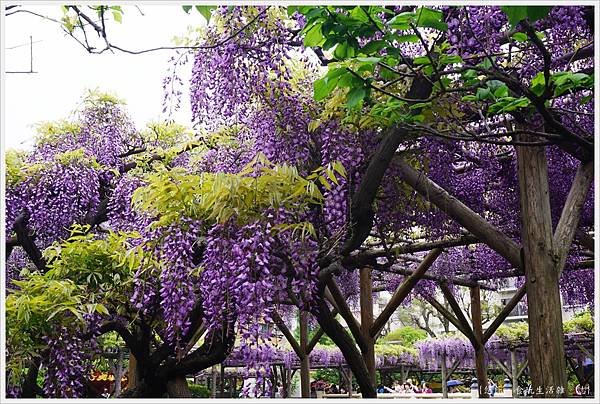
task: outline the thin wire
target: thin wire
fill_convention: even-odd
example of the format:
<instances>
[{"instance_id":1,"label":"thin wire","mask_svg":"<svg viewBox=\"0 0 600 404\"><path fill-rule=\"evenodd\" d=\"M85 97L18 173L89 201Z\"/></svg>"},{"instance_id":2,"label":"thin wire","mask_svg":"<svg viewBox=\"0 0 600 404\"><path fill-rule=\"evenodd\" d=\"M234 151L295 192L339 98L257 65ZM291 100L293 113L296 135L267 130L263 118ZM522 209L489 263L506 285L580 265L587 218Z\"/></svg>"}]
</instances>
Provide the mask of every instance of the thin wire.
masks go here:
<instances>
[{"instance_id":1,"label":"thin wire","mask_svg":"<svg viewBox=\"0 0 600 404\"><path fill-rule=\"evenodd\" d=\"M5 50L9 50L14 49L25 46L28 46L32 44L43 42L45 40L37 40L37 41L25 43L18 45L10 47L6 47Z\"/></svg>"}]
</instances>

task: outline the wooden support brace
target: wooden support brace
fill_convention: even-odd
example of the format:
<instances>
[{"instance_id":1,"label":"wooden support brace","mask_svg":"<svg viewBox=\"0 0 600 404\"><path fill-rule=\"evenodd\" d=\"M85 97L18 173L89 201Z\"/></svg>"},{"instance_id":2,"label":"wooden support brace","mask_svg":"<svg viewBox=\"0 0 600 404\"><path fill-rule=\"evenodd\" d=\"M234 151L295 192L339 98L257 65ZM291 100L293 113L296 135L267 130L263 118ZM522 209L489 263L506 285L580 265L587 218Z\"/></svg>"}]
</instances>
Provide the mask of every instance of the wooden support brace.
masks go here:
<instances>
[{"instance_id":1,"label":"wooden support brace","mask_svg":"<svg viewBox=\"0 0 600 404\"><path fill-rule=\"evenodd\" d=\"M397 167L401 178L427 200L446 213L474 235L480 240L488 245L506 259L514 266L518 268L522 268L522 264L519 245L506 235L456 198L451 195L444 189L430 179L423 173L416 170L405 161L401 159L397 159Z\"/></svg>"},{"instance_id":2,"label":"wooden support brace","mask_svg":"<svg viewBox=\"0 0 600 404\"><path fill-rule=\"evenodd\" d=\"M369 349L363 337L360 324L356 319L349 308L345 299L335 280L331 277L326 284L337 306L339 313L346 322L357 344L362 352L365 352Z\"/></svg>"},{"instance_id":3,"label":"wooden support brace","mask_svg":"<svg viewBox=\"0 0 600 404\"><path fill-rule=\"evenodd\" d=\"M488 351L489 352L487 352L489 356L500 368L510 379L512 376L511 372L506 365L499 360L493 353Z\"/></svg>"},{"instance_id":4,"label":"wooden support brace","mask_svg":"<svg viewBox=\"0 0 600 404\"><path fill-rule=\"evenodd\" d=\"M445 318L451 323L464 335L466 335L468 331L464 329L462 325L454 315L449 311L440 303L432 297L427 297L427 296L423 298L430 304Z\"/></svg>"},{"instance_id":5,"label":"wooden support brace","mask_svg":"<svg viewBox=\"0 0 600 404\"><path fill-rule=\"evenodd\" d=\"M574 178L553 237L553 247L556 258L556 266L559 272L563 269L569 251L579 223L581 212L594 177L594 161L592 160L580 165Z\"/></svg>"},{"instance_id":6,"label":"wooden support brace","mask_svg":"<svg viewBox=\"0 0 600 404\"><path fill-rule=\"evenodd\" d=\"M483 344L485 344L489 339L495 333L498 328L505 320L512 311L523 298L526 294L526 284L523 284L518 290L515 294L507 304L501 311L484 333L483 336Z\"/></svg>"},{"instance_id":7,"label":"wooden support brace","mask_svg":"<svg viewBox=\"0 0 600 404\"><path fill-rule=\"evenodd\" d=\"M436 248L429 252L412 275L408 276L401 285L397 288L392 297L384 309L377 318L370 329L370 336L375 338L381 331L394 312L401 304L424 274L431 266L442 252L442 249Z\"/></svg>"},{"instance_id":8,"label":"wooden support brace","mask_svg":"<svg viewBox=\"0 0 600 404\"><path fill-rule=\"evenodd\" d=\"M528 364L528 359L525 359L525 360L521 366L519 368L517 374L517 378L520 377L524 370L527 368Z\"/></svg>"},{"instance_id":9,"label":"wooden support brace","mask_svg":"<svg viewBox=\"0 0 600 404\"><path fill-rule=\"evenodd\" d=\"M457 319L462 326L463 330L460 331L470 340L475 348L479 343L476 338L469 322L449 288L446 282L440 282L440 287L445 297L453 311Z\"/></svg>"},{"instance_id":10,"label":"wooden support brace","mask_svg":"<svg viewBox=\"0 0 600 404\"><path fill-rule=\"evenodd\" d=\"M325 334L324 330L320 327L318 329L311 339L307 345L307 355L309 355L318 343L321 337ZM331 313L334 318L338 313L337 309L335 308L334 308Z\"/></svg>"},{"instance_id":11,"label":"wooden support brace","mask_svg":"<svg viewBox=\"0 0 600 404\"><path fill-rule=\"evenodd\" d=\"M276 311L273 311L272 316L273 321L284 335L294 351L300 360L304 359L305 354L302 350L299 343L296 340L285 323Z\"/></svg>"}]
</instances>

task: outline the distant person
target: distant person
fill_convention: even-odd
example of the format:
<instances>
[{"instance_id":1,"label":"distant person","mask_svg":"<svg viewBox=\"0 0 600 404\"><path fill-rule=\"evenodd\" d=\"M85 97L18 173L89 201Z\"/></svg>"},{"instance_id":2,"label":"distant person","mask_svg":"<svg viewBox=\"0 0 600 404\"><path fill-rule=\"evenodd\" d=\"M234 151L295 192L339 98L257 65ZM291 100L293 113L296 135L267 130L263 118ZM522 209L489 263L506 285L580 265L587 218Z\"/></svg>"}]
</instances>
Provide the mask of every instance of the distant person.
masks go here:
<instances>
[{"instance_id":1,"label":"distant person","mask_svg":"<svg viewBox=\"0 0 600 404\"><path fill-rule=\"evenodd\" d=\"M377 393L385 393L386 391L384 385L381 383L380 383L377 388Z\"/></svg>"},{"instance_id":2,"label":"distant person","mask_svg":"<svg viewBox=\"0 0 600 404\"><path fill-rule=\"evenodd\" d=\"M494 397L496 393L497 389L497 386L492 379L488 379L488 393L490 397Z\"/></svg>"},{"instance_id":3,"label":"distant person","mask_svg":"<svg viewBox=\"0 0 600 404\"><path fill-rule=\"evenodd\" d=\"M422 384L421 393L425 393L427 394L432 393L432 389L428 386L426 382L423 382Z\"/></svg>"},{"instance_id":4,"label":"distant person","mask_svg":"<svg viewBox=\"0 0 600 404\"><path fill-rule=\"evenodd\" d=\"M408 378L410 379L407 379L404 385L406 392L410 393L414 393L418 392L418 387L413 384L412 379Z\"/></svg>"}]
</instances>

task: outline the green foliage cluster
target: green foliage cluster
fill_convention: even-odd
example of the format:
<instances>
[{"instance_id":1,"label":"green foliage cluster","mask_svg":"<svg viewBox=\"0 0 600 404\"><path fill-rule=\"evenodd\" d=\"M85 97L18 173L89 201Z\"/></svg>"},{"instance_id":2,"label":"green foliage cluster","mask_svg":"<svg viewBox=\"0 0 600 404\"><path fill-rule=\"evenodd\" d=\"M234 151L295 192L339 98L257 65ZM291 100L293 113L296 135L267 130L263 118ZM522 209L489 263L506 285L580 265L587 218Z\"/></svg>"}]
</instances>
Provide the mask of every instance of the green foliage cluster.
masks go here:
<instances>
[{"instance_id":1,"label":"green foliage cluster","mask_svg":"<svg viewBox=\"0 0 600 404\"><path fill-rule=\"evenodd\" d=\"M529 330L528 323L524 321L501 325L497 330L496 334L499 338L509 344L513 344L527 341L529 337ZM579 333L594 332L594 320L590 311L585 311L578 314L563 323L563 330L565 334L574 333Z\"/></svg>"},{"instance_id":2,"label":"green foliage cluster","mask_svg":"<svg viewBox=\"0 0 600 404\"><path fill-rule=\"evenodd\" d=\"M60 20L65 30L72 34L76 27L80 27L83 23L76 13L70 8L71 6L64 5L61 8L64 16ZM110 14L115 22L120 23L122 22L122 15L124 14L121 6L106 6L108 5L96 6L88 5L87 7L91 10L96 12L99 19L106 15Z\"/></svg>"},{"instance_id":3,"label":"green foliage cluster","mask_svg":"<svg viewBox=\"0 0 600 404\"><path fill-rule=\"evenodd\" d=\"M392 356L399 357L406 354L409 354L415 357L419 354L416 349L412 347L405 346L397 344L381 343L376 343L375 346L375 354L385 357L387 356L392 357Z\"/></svg>"},{"instance_id":4,"label":"green foliage cluster","mask_svg":"<svg viewBox=\"0 0 600 404\"><path fill-rule=\"evenodd\" d=\"M589 310L579 313L572 318L568 320L563 323L563 329L565 333L577 333L594 332L594 318Z\"/></svg>"},{"instance_id":5,"label":"green foliage cluster","mask_svg":"<svg viewBox=\"0 0 600 404\"><path fill-rule=\"evenodd\" d=\"M413 11L397 13L380 6L299 6L288 8L288 14L298 12L306 17L307 23L301 32L306 46L332 52L334 60L328 64L328 71L322 78L314 82L314 99L318 101L337 96L337 89L345 94L346 107L351 115L368 105L369 111L361 114L365 122L372 120L388 125L403 123L414 124L426 121L440 109L434 96L416 104L405 98L411 82L403 77L405 61L398 48L398 44L409 43L424 45L428 40L424 28L442 33L448 29L441 11L422 6ZM533 109L530 97L512 93L507 85L487 75L494 63L507 63L490 57L484 59L479 65L463 70L455 77L443 76L434 80L433 94L444 93L448 88L459 87L469 89L461 101L483 104L477 107L490 116L525 109ZM584 73L562 72L553 72L547 89L543 72L531 81L530 91L538 97L544 93L557 97L574 90L594 88L592 76ZM444 40L433 44L432 49L414 59L410 70L420 72L432 78L447 66L460 70L465 65L461 56L449 53L449 43ZM532 23L544 17L551 11L552 6L508 6L502 8L513 27L525 19ZM526 42L530 40L528 33L517 31L510 38L516 42ZM358 37L367 39L363 46L357 41ZM543 39L544 33L535 33Z\"/></svg>"},{"instance_id":6,"label":"green foliage cluster","mask_svg":"<svg viewBox=\"0 0 600 404\"><path fill-rule=\"evenodd\" d=\"M56 154L53 161L37 162L29 163L25 161L25 154L17 151L8 151L6 155L6 172L7 186L14 186L27 179L31 179L35 181L39 180L46 170L51 169L53 165L57 163L63 165L68 166L75 165L73 166L92 168L98 170L106 168L98 162L95 157L87 155L84 149L78 149Z\"/></svg>"},{"instance_id":7,"label":"green foliage cluster","mask_svg":"<svg viewBox=\"0 0 600 404\"><path fill-rule=\"evenodd\" d=\"M13 186L27 178L26 172L24 171L25 161L24 162L25 153L15 150L7 150L5 156L5 162L6 182L7 186Z\"/></svg>"},{"instance_id":8,"label":"green foliage cluster","mask_svg":"<svg viewBox=\"0 0 600 404\"><path fill-rule=\"evenodd\" d=\"M131 246L131 240L139 236L134 233L109 233L101 238L88 232L89 228L85 226L75 225L72 230L71 237L65 241L55 243L44 251L44 257L48 263L48 270L43 274L36 271L31 273L25 268L21 273L22 280L16 280L10 285L6 300L7 345L11 351L9 367L12 371L11 375L18 377L30 359L39 355L43 345L40 339L43 335L51 335L59 326L83 330L85 326L84 315L93 313L106 314L110 311L117 314L125 314L129 299L134 270L150 265L156 265L140 246Z\"/></svg>"},{"instance_id":9,"label":"green foliage cluster","mask_svg":"<svg viewBox=\"0 0 600 404\"><path fill-rule=\"evenodd\" d=\"M385 335L382 339L382 341L389 342L397 342L401 345L405 347L414 347L415 342L422 340L427 338L427 333L423 330L408 326L404 326L396 329Z\"/></svg>"},{"instance_id":10,"label":"green foliage cluster","mask_svg":"<svg viewBox=\"0 0 600 404\"><path fill-rule=\"evenodd\" d=\"M138 209L149 212L160 217L154 226L165 226L177 221L181 215L206 221L210 223L224 223L233 218L239 224L244 224L260 218L268 208L278 209L282 208L297 211L310 205L321 204L324 199L319 185L330 189L330 181L337 184L339 176L346 176L343 166L337 162L316 170L306 177L301 176L295 167L284 165L276 165L267 160L263 155L259 155L238 174L214 173L189 174L183 170L175 169L149 174L146 179L149 185L137 189L133 196L133 204ZM282 225L280 230L299 230L304 234L315 234L311 224L304 222Z\"/></svg>"},{"instance_id":11,"label":"green foliage cluster","mask_svg":"<svg viewBox=\"0 0 600 404\"><path fill-rule=\"evenodd\" d=\"M209 389L204 385L198 384L189 384L188 387L190 391L192 398L209 398L211 393Z\"/></svg>"},{"instance_id":12,"label":"green foliage cluster","mask_svg":"<svg viewBox=\"0 0 600 404\"><path fill-rule=\"evenodd\" d=\"M186 142L192 140L192 132L183 125L173 122L151 122L146 125L145 130L141 131L140 135L146 144L151 144L155 147L163 149L176 146Z\"/></svg>"},{"instance_id":13,"label":"green foliage cluster","mask_svg":"<svg viewBox=\"0 0 600 404\"><path fill-rule=\"evenodd\" d=\"M36 144L39 146L48 144L49 145L55 145L61 142L66 135L74 135L80 132L81 126L77 123L62 119L63 120L39 122L36 126Z\"/></svg>"},{"instance_id":14,"label":"green foliage cluster","mask_svg":"<svg viewBox=\"0 0 600 404\"><path fill-rule=\"evenodd\" d=\"M534 22L545 17L549 13L553 6L503 6L501 8L507 16L510 24L514 27L522 20L527 19L531 22Z\"/></svg>"},{"instance_id":15,"label":"green foliage cluster","mask_svg":"<svg viewBox=\"0 0 600 404\"><path fill-rule=\"evenodd\" d=\"M524 342L528 340L529 334L528 323L523 321L508 324L504 324L498 327L496 334L501 340L509 344L515 344L520 342Z\"/></svg>"}]
</instances>

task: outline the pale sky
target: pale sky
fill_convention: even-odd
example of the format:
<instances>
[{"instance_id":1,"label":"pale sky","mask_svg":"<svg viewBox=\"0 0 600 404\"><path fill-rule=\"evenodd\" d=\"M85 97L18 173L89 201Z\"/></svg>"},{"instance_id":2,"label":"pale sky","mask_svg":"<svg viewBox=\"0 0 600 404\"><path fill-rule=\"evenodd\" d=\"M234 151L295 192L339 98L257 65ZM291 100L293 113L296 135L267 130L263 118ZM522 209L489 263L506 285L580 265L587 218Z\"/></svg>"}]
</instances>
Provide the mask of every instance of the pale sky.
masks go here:
<instances>
[{"instance_id":1,"label":"pale sky","mask_svg":"<svg viewBox=\"0 0 600 404\"><path fill-rule=\"evenodd\" d=\"M169 69L169 59L174 51L160 51L139 55L106 52L100 55L90 54L73 39L62 32L58 24L29 14L19 13L5 18L3 30L5 48L4 53L5 71L28 71L30 66L29 47L29 36L33 37L33 49L33 69L37 74L5 74L5 85L4 134L6 148L27 148L31 146L35 131L33 126L36 122L67 118L78 105L86 89L96 89L112 92L127 102L127 110L138 128L142 128L148 121L165 118L162 112L163 93L162 82ZM133 50L172 45L172 37L184 35L189 25L197 26L206 24L203 18L198 12L185 13L179 4L169 5L140 5L143 17L135 6L123 6L123 23L119 24L113 21L107 29L112 43L124 48ZM53 5L30 5L22 8L57 19L63 16L58 2ZM180 111L172 117L180 123L190 126L190 110L186 87L183 93ZM179 70L180 76L187 85L192 63ZM9 49L24 44L28 45Z\"/></svg>"}]
</instances>

